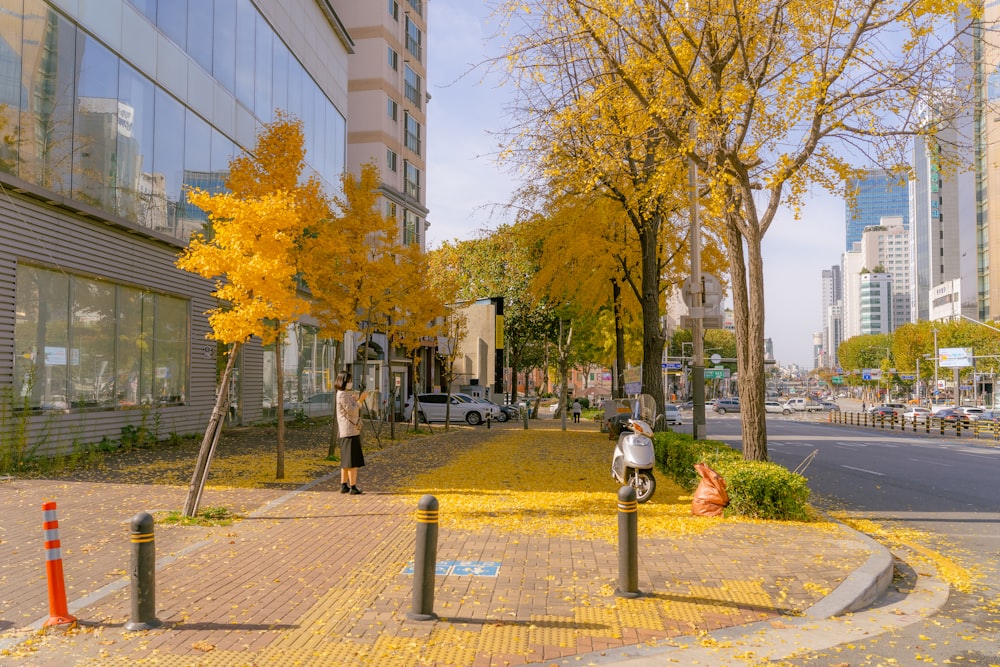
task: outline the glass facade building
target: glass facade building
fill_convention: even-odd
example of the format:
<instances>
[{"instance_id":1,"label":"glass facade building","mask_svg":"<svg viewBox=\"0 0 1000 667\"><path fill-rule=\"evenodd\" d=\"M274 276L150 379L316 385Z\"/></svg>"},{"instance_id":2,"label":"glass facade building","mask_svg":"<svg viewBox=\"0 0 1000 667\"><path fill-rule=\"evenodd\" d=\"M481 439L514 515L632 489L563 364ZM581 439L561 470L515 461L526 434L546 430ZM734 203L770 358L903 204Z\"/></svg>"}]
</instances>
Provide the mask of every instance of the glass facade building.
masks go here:
<instances>
[{"instance_id":1,"label":"glass facade building","mask_svg":"<svg viewBox=\"0 0 1000 667\"><path fill-rule=\"evenodd\" d=\"M230 160L253 147L259 128L281 110L303 121L308 175L316 175L332 194L346 165L347 60L353 44L328 0L107 0L93 4L71 0L0 0L0 268L0 329L0 372L0 389L8 388L15 406L32 411L31 431L46 434L46 447L58 449L77 442L119 437L124 426L136 426L139 409L155 409L164 434L202 431L214 402L218 356L204 313L215 306L212 283L174 267L178 253L205 224L205 214L185 201L190 187L215 192L224 190ZM332 346L305 322L297 324L289 342L291 400L327 387ZM251 343L244 348L232 403L245 422L264 415L274 384L274 353Z\"/></svg>"},{"instance_id":2,"label":"glass facade building","mask_svg":"<svg viewBox=\"0 0 1000 667\"><path fill-rule=\"evenodd\" d=\"M861 240L865 227L879 225L882 217L902 217L904 228L909 228L909 191L907 182L883 170L868 170L863 175L848 182L848 191L853 194L853 200L849 197L846 206L846 238L845 249L851 251L854 242Z\"/></svg>"}]
</instances>

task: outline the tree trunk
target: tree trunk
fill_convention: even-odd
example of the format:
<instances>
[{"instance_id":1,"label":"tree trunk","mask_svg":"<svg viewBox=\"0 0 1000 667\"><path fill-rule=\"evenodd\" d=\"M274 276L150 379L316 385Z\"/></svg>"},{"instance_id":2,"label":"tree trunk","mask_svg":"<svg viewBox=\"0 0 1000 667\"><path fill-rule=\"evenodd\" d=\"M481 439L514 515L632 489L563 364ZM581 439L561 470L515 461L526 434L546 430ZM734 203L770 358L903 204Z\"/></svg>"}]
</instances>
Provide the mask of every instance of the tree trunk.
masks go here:
<instances>
[{"instance_id":1,"label":"tree trunk","mask_svg":"<svg viewBox=\"0 0 1000 667\"><path fill-rule=\"evenodd\" d=\"M625 363L625 352L624 329L622 316L621 293L621 285L617 279L612 279L613 310L615 337L615 363L613 385L613 398L619 399L624 398L623 375Z\"/></svg>"},{"instance_id":2,"label":"tree trunk","mask_svg":"<svg viewBox=\"0 0 1000 667\"><path fill-rule=\"evenodd\" d=\"M725 241L729 260L733 294L734 319L737 350L737 370L744 459L750 461L768 461L765 413L763 408L765 381L763 370L763 280L759 236L754 243L748 238L749 271L747 267L748 258L744 254L744 239L735 221L731 219L727 224Z\"/></svg>"},{"instance_id":3,"label":"tree trunk","mask_svg":"<svg viewBox=\"0 0 1000 667\"><path fill-rule=\"evenodd\" d=\"M640 235L642 251L641 268L642 278L641 293L641 302L643 327L642 392L652 396L658 412L663 409L664 403L662 365L664 344L660 308L660 264L657 251L657 245L659 224L659 220L646 220Z\"/></svg>"},{"instance_id":4,"label":"tree trunk","mask_svg":"<svg viewBox=\"0 0 1000 667\"><path fill-rule=\"evenodd\" d=\"M239 343L235 343L230 346L226 367L221 378L216 400L203 440L196 462L182 514L186 517L194 517L197 512L201 496L221 430L224 414L228 408L228 387L237 354L240 348Z\"/></svg>"},{"instance_id":5,"label":"tree trunk","mask_svg":"<svg viewBox=\"0 0 1000 667\"><path fill-rule=\"evenodd\" d=\"M280 328L275 341L276 355L276 388L278 400L276 404L278 408L276 466L276 479L281 480L285 477L284 461L285 420L284 411L284 390L283 367L283 345L284 333Z\"/></svg>"}]
</instances>

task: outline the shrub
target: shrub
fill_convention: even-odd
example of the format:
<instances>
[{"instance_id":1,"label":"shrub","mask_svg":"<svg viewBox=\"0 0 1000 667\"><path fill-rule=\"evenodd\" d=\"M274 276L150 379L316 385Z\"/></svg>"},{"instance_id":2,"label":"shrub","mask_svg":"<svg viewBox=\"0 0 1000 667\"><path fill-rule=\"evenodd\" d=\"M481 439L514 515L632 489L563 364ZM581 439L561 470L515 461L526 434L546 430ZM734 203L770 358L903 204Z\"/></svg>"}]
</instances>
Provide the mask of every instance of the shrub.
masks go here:
<instances>
[{"instance_id":1,"label":"shrub","mask_svg":"<svg viewBox=\"0 0 1000 667\"><path fill-rule=\"evenodd\" d=\"M721 442L706 440L695 440L689 435L671 432L657 434L654 439L656 459L664 473L687 490L694 491L700 478L694 468L695 463L704 462L719 473L726 482L730 503L726 511L727 515L772 520L807 520L809 516L808 501L810 494L805 478L773 463L743 460L741 453Z\"/></svg>"}]
</instances>

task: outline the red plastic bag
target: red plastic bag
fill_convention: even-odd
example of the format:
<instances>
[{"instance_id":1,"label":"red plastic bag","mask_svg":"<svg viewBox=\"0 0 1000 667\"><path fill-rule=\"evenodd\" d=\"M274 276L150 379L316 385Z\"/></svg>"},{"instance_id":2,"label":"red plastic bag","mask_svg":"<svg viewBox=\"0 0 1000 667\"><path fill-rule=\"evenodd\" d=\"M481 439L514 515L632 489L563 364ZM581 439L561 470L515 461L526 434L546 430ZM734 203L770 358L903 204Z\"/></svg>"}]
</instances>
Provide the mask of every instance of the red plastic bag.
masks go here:
<instances>
[{"instance_id":1,"label":"red plastic bag","mask_svg":"<svg viewBox=\"0 0 1000 667\"><path fill-rule=\"evenodd\" d=\"M701 478L692 500L692 514L700 516L721 516L725 507L730 504L725 482L719 474L704 463L697 463L694 467Z\"/></svg>"}]
</instances>

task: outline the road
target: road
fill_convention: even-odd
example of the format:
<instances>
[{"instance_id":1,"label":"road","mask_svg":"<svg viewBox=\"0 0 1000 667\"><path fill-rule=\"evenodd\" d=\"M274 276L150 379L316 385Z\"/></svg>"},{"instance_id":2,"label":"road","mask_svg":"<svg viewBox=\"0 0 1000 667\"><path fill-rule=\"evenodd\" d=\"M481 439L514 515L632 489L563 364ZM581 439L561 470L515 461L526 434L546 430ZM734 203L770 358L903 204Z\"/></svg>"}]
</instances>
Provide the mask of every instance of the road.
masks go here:
<instances>
[{"instance_id":1,"label":"road","mask_svg":"<svg viewBox=\"0 0 1000 667\"><path fill-rule=\"evenodd\" d=\"M963 664L1000 665L997 639L1000 623L1000 446L991 442L822 423L817 418L768 416L768 444L770 459L792 470L803 464L811 453L817 452L805 470L816 506L854 520L866 520L888 530L893 540L916 545L914 550L897 550L897 579L893 584L905 593L913 578L925 570L918 555L931 558L941 572L972 583L966 592L953 587L944 608L922 621L901 630L877 634L870 639L769 664L791 666L859 667L869 665ZM708 413L707 438L722 440L739 447L740 417ZM962 575L968 570L977 575L971 580Z\"/></svg>"}]
</instances>

